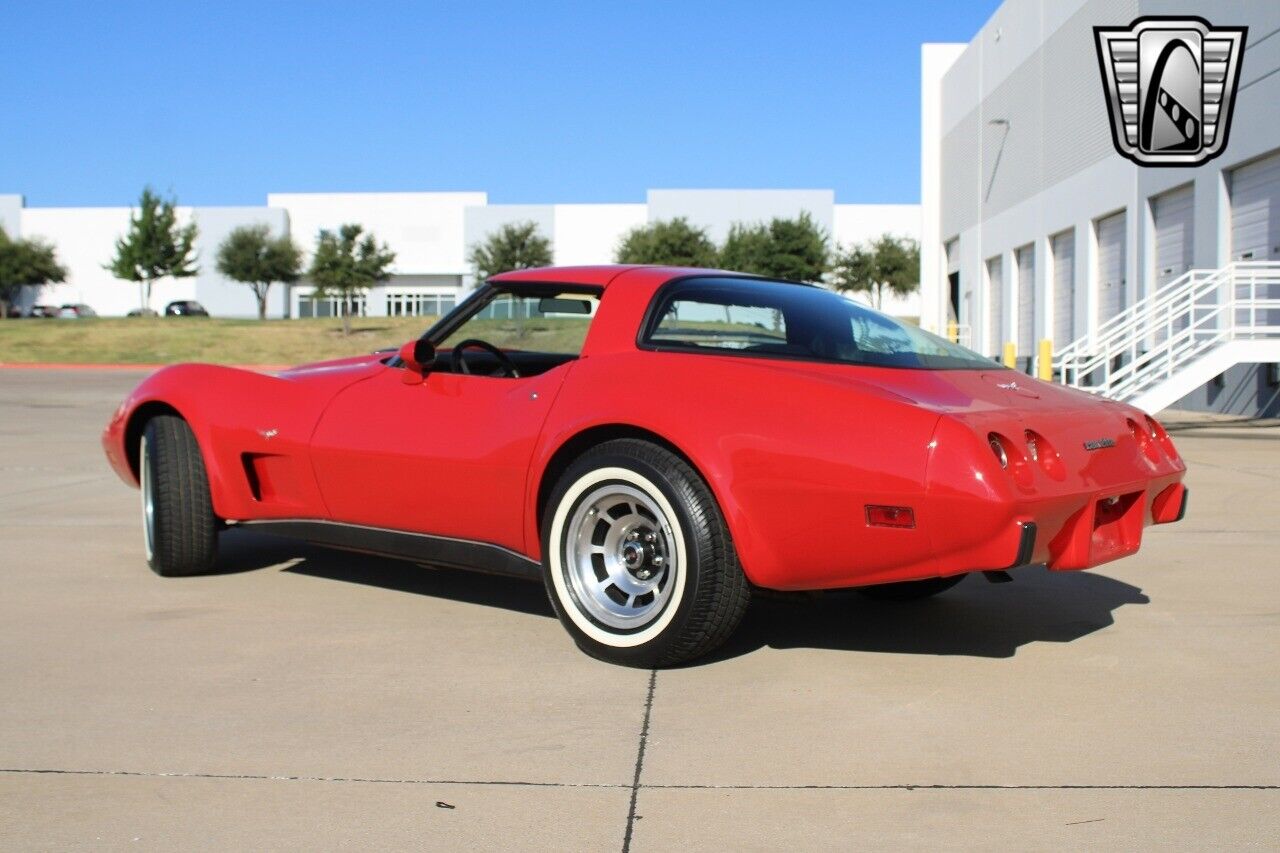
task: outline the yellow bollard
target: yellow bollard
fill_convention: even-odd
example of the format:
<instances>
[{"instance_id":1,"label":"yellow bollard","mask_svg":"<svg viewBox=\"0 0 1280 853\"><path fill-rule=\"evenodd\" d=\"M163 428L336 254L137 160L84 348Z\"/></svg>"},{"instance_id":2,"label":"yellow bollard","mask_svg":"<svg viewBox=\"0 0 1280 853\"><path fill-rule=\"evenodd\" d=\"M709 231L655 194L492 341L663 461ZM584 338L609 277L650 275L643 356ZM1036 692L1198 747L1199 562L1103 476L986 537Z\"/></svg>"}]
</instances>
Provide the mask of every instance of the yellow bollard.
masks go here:
<instances>
[{"instance_id":1,"label":"yellow bollard","mask_svg":"<svg viewBox=\"0 0 1280 853\"><path fill-rule=\"evenodd\" d=\"M1005 366L1011 368L1016 367L1016 344L1012 342L1005 342L1003 349L1003 357L1002 361Z\"/></svg>"},{"instance_id":2,"label":"yellow bollard","mask_svg":"<svg viewBox=\"0 0 1280 853\"><path fill-rule=\"evenodd\" d=\"M1046 381L1052 381L1052 356L1053 352L1052 341L1049 339L1043 339L1039 341L1039 347L1037 365L1037 377Z\"/></svg>"}]
</instances>

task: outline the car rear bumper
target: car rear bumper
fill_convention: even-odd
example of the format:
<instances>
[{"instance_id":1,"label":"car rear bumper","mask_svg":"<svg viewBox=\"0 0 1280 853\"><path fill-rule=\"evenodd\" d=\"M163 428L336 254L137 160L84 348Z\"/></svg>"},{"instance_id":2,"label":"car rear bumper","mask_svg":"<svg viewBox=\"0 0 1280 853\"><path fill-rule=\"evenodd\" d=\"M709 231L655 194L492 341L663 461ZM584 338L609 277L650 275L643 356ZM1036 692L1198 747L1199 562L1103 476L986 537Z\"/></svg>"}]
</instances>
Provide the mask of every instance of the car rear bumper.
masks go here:
<instances>
[{"instance_id":1,"label":"car rear bumper","mask_svg":"<svg viewBox=\"0 0 1280 853\"><path fill-rule=\"evenodd\" d=\"M1038 454L1029 451L1023 423L994 418L942 420L935 436L935 457L929 474L927 522L938 576L1040 563L1054 570L1082 570L1131 555L1139 549L1146 526L1180 521L1186 509L1185 467L1169 440L1160 445L1138 441L1127 425L1140 415L1118 407L1073 413L1071 419L1043 416L1037 424ZM1007 465L987 446L994 437L1005 443ZM1028 551L1024 538L1029 525L1036 528Z\"/></svg>"},{"instance_id":2,"label":"car rear bumper","mask_svg":"<svg viewBox=\"0 0 1280 853\"><path fill-rule=\"evenodd\" d=\"M976 552L969 549L940 553L934 574L949 575L978 570L1007 570L1039 564L1056 571L1087 569L1134 554L1139 550L1145 528L1150 525L1171 523L1181 520L1186 510L1189 490L1181 483L1161 478L1141 487L1102 490L1020 505L1004 529Z\"/></svg>"}]
</instances>

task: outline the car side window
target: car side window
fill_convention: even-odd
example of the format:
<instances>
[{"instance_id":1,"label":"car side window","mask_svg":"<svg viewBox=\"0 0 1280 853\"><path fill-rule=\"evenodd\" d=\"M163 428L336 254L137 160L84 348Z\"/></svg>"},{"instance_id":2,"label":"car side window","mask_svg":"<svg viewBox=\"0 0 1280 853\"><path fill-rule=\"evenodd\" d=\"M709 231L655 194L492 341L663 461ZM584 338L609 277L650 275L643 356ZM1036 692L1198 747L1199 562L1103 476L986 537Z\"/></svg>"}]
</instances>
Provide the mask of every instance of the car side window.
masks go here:
<instances>
[{"instance_id":1,"label":"car side window","mask_svg":"<svg viewBox=\"0 0 1280 853\"><path fill-rule=\"evenodd\" d=\"M738 350L760 345L779 344L785 345L787 341L786 321L782 312L768 306L745 304L724 304L677 298L669 303L648 339L654 343Z\"/></svg>"},{"instance_id":2,"label":"car side window","mask_svg":"<svg viewBox=\"0 0 1280 853\"><path fill-rule=\"evenodd\" d=\"M523 296L511 293L499 293L439 343L438 348L446 349L465 339L479 339L505 350L578 356L581 352L591 322L597 310L599 298L593 294L567 292L562 294Z\"/></svg>"}]
</instances>

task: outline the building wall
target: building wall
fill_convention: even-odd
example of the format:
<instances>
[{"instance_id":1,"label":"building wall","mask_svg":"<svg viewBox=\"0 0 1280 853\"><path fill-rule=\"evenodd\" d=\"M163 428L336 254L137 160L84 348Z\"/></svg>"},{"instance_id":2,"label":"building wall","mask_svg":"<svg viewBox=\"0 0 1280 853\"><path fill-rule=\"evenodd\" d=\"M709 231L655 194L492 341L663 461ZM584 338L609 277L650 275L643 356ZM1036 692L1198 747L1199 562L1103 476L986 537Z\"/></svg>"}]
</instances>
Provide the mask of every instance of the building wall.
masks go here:
<instances>
[{"instance_id":1,"label":"building wall","mask_svg":"<svg viewBox=\"0 0 1280 853\"><path fill-rule=\"evenodd\" d=\"M877 205L836 204L833 211L832 249L846 249L873 241L886 234L919 242L921 234L920 206L915 204ZM879 309L896 316L918 317L920 312L920 298L917 292L904 297L890 296L885 298ZM855 300L870 304L870 298L859 293Z\"/></svg>"},{"instance_id":2,"label":"building wall","mask_svg":"<svg viewBox=\"0 0 1280 853\"><path fill-rule=\"evenodd\" d=\"M959 271L962 295L959 321L975 342L1018 340L1016 249L1033 246L1035 299L1034 340L1052 337L1054 306L1051 237L1074 228L1074 328L1077 335L1091 334L1101 320L1097 221L1113 213L1125 212L1123 293L1127 304L1149 293L1157 280L1153 199L1191 181L1194 193L1192 266L1213 269L1230 261L1229 170L1280 147L1280 4L1242 1L1177 3L1152 0L1007 0L968 45L926 45L922 55L922 326L942 331L952 319L947 267ZM1140 168L1119 156L1113 148L1092 31L1094 25L1127 25L1139 15L1200 14L1212 23L1250 26L1228 147L1223 155L1198 168ZM988 327L990 288L999 288L1001 310L996 330ZM1000 281L988 283L983 276L990 258L1002 258Z\"/></svg>"},{"instance_id":3,"label":"building wall","mask_svg":"<svg viewBox=\"0 0 1280 853\"><path fill-rule=\"evenodd\" d=\"M37 294L28 288L24 294L23 307L25 311L34 303L57 305L69 303L87 303L103 315L121 315L140 307L140 294L137 284L116 279L103 267L114 257L116 240L127 232L131 209L121 208L27 208L22 211L22 232L24 237L42 239L56 246L58 259L68 272L66 282L43 287ZM194 298L194 287L189 279L162 282L153 287L152 304L165 300ZM189 221L190 209L179 209L179 219Z\"/></svg>"},{"instance_id":4,"label":"building wall","mask_svg":"<svg viewBox=\"0 0 1280 853\"><path fill-rule=\"evenodd\" d=\"M392 272L411 274L440 274L463 275L470 272L466 257L466 210L487 204L487 194L480 192L406 193L269 193L266 206L285 209L289 214L291 234L309 256L320 229L334 230L346 223L358 223L397 253Z\"/></svg>"},{"instance_id":5,"label":"building wall","mask_svg":"<svg viewBox=\"0 0 1280 853\"><path fill-rule=\"evenodd\" d=\"M213 316L256 316L258 303L251 286L224 277L216 269L217 250L233 229L251 225L267 225L273 237L289 233L288 215L283 209L258 207L203 207L194 209L191 214L198 226L197 250L200 273L194 279L193 298L200 302ZM268 316L281 316L285 305L285 288L277 282L268 289Z\"/></svg>"},{"instance_id":6,"label":"building wall","mask_svg":"<svg viewBox=\"0 0 1280 853\"><path fill-rule=\"evenodd\" d=\"M919 205L836 205L831 190L654 190L649 204L487 205L485 193L269 193L266 207L177 208L180 220L197 222L199 276L178 281L166 280L156 286L150 306L157 311L175 299L197 299L215 316L255 316L257 307L250 287L220 277L215 268L217 248L234 227L264 223L275 233L289 233L309 260L318 231L356 222L397 253L390 281L368 293L363 310L373 316L402 311L417 297L451 297L417 302L445 310L473 285L469 249L506 224L531 220L551 239L554 262L560 266L611 263L622 237L633 228L682 215L721 241L734 222L756 222L808 212L830 236L833 246L864 242L886 233L919 238ZM137 286L114 279L103 267L114 254L114 242L127 231L131 208L23 208L21 195L0 195L0 223L12 223L11 233L40 237L54 244L69 273L67 283L25 293L20 305L85 302L104 315L121 315L140 306ZM314 312L313 287L305 279L291 287L273 286L269 294L268 317L299 316L305 308ZM919 316L918 295L889 301L882 307L893 314Z\"/></svg>"},{"instance_id":7,"label":"building wall","mask_svg":"<svg viewBox=\"0 0 1280 853\"><path fill-rule=\"evenodd\" d=\"M555 229L554 214L554 205L492 205L469 207L464 211L464 233L465 253L468 257L472 250L504 226L533 222L542 236L554 240Z\"/></svg>"},{"instance_id":8,"label":"building wall","mask_svg":"<svg viewBox=\"0 0 1280 853\"><path fill-rule=\"evenodd\" d=\"M23 206L23 199L22 195L0 194L0 227L12 238L20 237L21 217Z\"/></svg>"},{"instance_id":9,"label":"building wall","mask_svg":"<svg viewBox=\"0 0 1280 853\"><path fill-rule=\"evenodd\" d=\"M646 204L558 204L554 206L555 228L553 242L556 264L561 265L587 265L613 262L616 250L627 232L647 223L649 212Z\"/></svg>"},{"instance_id":10,"label":"building wall","mask_svg":"<svg viewBox=\"0 0 1280 853\"><path fill-rule=\"evenodd\" d=\"M723 242L735 222L753 224L777 218L793 218L807 212L828 234L832 233L835 203L833 190L682 190L657 189L648 191L648 222L654 222L684 217L692 224L706 229L710 238L717 243Z\"/></svg>"},{"instance_id":11,"label":"building wall","mask_svg":"<svg viewBox=\"0 0 1280 853\"><path fill-rule=\"evenodd\" d=\"M1275 365L1255 364L1240 364L1231 368L1216 379L1188 395L1173 405L1173 409L1270 418L1280 417L1280 380Z\"/></svg>"}]
</instances>

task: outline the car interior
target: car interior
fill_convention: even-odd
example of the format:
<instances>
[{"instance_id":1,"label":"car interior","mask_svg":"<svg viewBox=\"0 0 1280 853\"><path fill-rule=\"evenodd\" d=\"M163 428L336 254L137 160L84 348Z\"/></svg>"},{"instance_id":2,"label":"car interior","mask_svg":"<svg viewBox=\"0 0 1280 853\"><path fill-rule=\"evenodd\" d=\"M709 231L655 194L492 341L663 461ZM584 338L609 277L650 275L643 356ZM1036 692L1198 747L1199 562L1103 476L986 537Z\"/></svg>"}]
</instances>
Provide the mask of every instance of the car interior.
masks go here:
<instances>
[{"instance_id":1,"label":"car interior","mask_svg":"<svg viewBox=\"0 0 1280 853\"><path fill-rule=\"evenodd\" d=\"M578 358L599 302L599 290L592 288L487 288L460 305L454 313L443 319L426 334L436 345L438 351L431 371L459 373L497 378L520 378L538 375Z\"/></svg>"}]
</instances>

